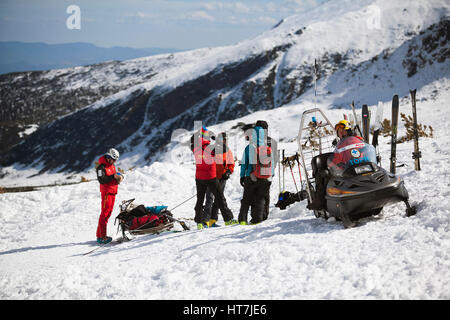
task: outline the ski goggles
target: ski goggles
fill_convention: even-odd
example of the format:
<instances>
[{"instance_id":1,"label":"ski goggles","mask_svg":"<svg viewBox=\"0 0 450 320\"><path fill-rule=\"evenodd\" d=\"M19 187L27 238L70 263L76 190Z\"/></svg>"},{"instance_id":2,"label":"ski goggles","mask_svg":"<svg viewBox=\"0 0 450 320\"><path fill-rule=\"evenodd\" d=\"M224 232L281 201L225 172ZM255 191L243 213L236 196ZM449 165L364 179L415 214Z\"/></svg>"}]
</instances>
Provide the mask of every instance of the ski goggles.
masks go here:
<instances>
[{"instance_id":1,"label":"ski goggles","mask_svg":"<svg viewBox=\"0 0 450 320\"><path fill-rule=\"evenodd\" d=\"M114 161L115 161L117 160L108 155L105 155L106 160L107 159L110 159Z\"/></svg>"}]
</instances>

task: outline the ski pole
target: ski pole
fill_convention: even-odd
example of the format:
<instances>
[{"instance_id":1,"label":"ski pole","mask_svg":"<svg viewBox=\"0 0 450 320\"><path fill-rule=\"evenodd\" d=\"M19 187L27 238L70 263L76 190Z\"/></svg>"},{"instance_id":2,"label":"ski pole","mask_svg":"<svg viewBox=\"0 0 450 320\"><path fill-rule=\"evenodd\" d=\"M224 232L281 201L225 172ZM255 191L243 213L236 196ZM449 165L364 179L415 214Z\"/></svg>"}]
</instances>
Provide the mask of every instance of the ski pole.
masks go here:
<instances>
[{"instance_id":1,"label":"ski pole","mask_svg":"<svg viewBox=\"0 0 450 320\"><path fill-rule=\"evenodd\" d=\"M189 230L191 229L187 226L185 222L174 218L171 216L167 214L163 214L165 213L162 214L166 217L172 222L174 221L179 223L185 231Z\"/></svg>"},{"instance_id":2,"label":"ski pole","mask_svg":"<svg viewBox=\"0 0 450 320\"><path fill-rule=\"evenodd\" d=\"M297 193L299 192L298 189L295 179L293 172L293 170L289 159L287 160L290 168L291 173L294 183Z\"/></svg>"},{"instance_id":3,"label":"ski pole","mask_svg":"<svg viewBox=\"0 0 450 320\"><path fill-rule=\"evenodd\" d=\"M279 163L278 169L279 183L279 193L281 193L281 168L280 168L282 165L282 163ZM279 157L280 156L278 152L278 161L280 160Z\"/></svg>"},{"instance_id":4,"label":"ski pole","mask_svg":"<svg viewBox=\"0 0 450 320\"><path fill-rule=\"evenodd\" d=\"M285 151L283 148L282 154L282 158L283 158L282 162L283 168L283 191L285 191L285 162L284 164L285 158Z\"/></svg>"},{"instance_id":5,"label":"ski pole","mask_svg":"<svg viewBox=\"0 0 450 320\"><path fill-rule=\"evenodd\" d=\"M355 129L358 129L360 137L361 135L362 137L362 133L360 127L359 120L356 114L354 101L352 101L351 108L352 106L352 110L355 120Z\"/></svg>"},{"instance_id":6,"label":"ski pole","mask_svg":"<svg viewBox=\"0 0 450 320\"><path fill-rule=\"evenodd\" d=\"M296 153L296 160L298 165L299 171L299 175L301 186L301 190L303 190L303 185L301 173L301 166L299 160L299 155L300 154Z\"/></svg>"},{"instance_id":7,"label":"ski pole","mask_svg":"<svg viewBox=\"0 0 450 320\"><path fill-rule=\"evenodd\" d=\"M197 194L194 194L194 195L184 201L168 211L173 211L175 209L179 207L188 201L197 196Z\"/></svg>"},{"instance_id":8,"label":"ski pole","mask_svg":"<svg viewBox=\"0 0 450 320\"><path fill-rule=\"evenodd\" d=\"M416 172L421 170L420 163L421 153L419 150L419 145L418 143L419 137L417 120L416 101L416 89L410 91L412 103L413 118L414 146L414 152L412 153L414 161L415 161L415 168Z\"/></svg>"}]
</instances>

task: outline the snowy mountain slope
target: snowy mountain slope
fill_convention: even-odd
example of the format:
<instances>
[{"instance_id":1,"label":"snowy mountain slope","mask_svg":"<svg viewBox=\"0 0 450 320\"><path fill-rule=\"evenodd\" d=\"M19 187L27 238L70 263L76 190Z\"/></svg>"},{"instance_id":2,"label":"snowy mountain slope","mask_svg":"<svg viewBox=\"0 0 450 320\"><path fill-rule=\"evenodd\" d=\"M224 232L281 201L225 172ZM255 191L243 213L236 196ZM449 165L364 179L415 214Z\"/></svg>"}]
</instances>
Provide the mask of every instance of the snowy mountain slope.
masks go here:
<instances>
[{"instance_id":1,"label":"snowy mountain slope","mask_svg":"<svg viewBox=\"0 0 450 320\"><path fill-rule=\"evenodd\" d=\"M135 85L55 121L50 127L38 130L23 143L22 153L15 151L18 159L29 159L23 164L15 161L1 170L1 186L44 184L96 177L87 164L103 152L97 145L116 144L122 153L117 165L127 170L125 181L120 185L114 211L108 225L108 235L117 236L114 222L120 201L135 198L137 204L176 206L195 194L195 168L192 155L185 143L191 132L184 132L168 144L174 128L192 129L193 120L203 120L216 133L227 131L234 155L239 159L246 144L236 124L265 119L269 122L270 134L289 155L295 153L297 132L302 111L315 106L311 69L316 57L322 65L318 87L317 106L323 109L333 122L340 120L352 100L373 106L383 102L385 118L389 118L392 94L400 94L400 112L412 114L407 90L417 88L418 122L434 126L434 138L420 138L422 172L413 171L412 142L398 144L398 174L404 179L412 202L419 210L416 216L406 218L403 203L387 206L379 217L362 220L357 228L345 230L340 222L315 218L304 202L293 205L283 212L274 207L279 189L280 176L278 170L271 187L270 219L256 226L235 226L180 233L165 233L155 236L139 236L129 243L101 248L89 255L81 255L96 247L95 233L100 207L99 182L93 181L76 185L47 187L33 192L0 194L0 299L370 299L450 299L450 227L448 168L450 153L448 102L450 98L448 66L448 33L441 34L447 24L448 4L443 1L408 2L410 7L396 20L391 19L405 3L394 1L347 1L330 3L311 13L285 19L278 27L255 38L232 46L176 54L171 57L134 60L158 72L148 81ZM228 203L236 218L242 194L237 166L224 192ZM186 220L193 228L195 198L173 210L175 217ZM382 9L381 29L363 29L370 14L369 5L376 5ZM383 167L388 167L391 139L380 137L380 147ZM295 191L290 172L286 171L286 190ZM112 125L119 129L103 140L104 130ZM89 75L77 78L78 84L89 85ZM193 98L185 110L177 106L188 98ZM78 174L69 173L77 165L84 170ZM98 76L107 83L109 76L100 72ZM399 128L399 137L406 133L402 122ZM105 119L117 119L113 124L104 125ZM187 95L200 90L196 99ZM243 66L249 67L243 74L238 72ZM172 103L175 108L161 110Z\"/></svg>"},{"instance_id":2,"label":"snowy mountain slope","mask_svg":"<svg viewBox=\"0 0 450 320\"><path fill-rule=\"evenodd\" d=\"M394 92L404 96L412 86L420 88L436 80L448 77L448 36L445 31L448 25L449 7L446 1L436 0L426 2L414 1L406 3L396 1L372 0L368 1L331 1L311 12L287 18L275 28L253 39L243 41L232 46L179 53L173 55L138 59L123 63L124 73L123 83L131 86L43 127L2 157L2 176L16 168L34 168L34 173L55 172L81 172L87 170L106 145L114 145L122 151L126 165L130 167L141 166L156 160L158 155L169 141L172 131L179 128L192 129L194 120L201 120L210 125L240 117L259 110L271 109L313 97L312 67L316 58L321 66L318 84L319 98L330 105L347 106L354 99L358 106L363 103L372 104L389 98ZM62 70L53 72L69 72L67 86L76 88L91 83L89 76L70 79L71 70ZM91 71L108 85L117 72L116 67L107 66L110 70ZM424 42L429 36L433 39L428 51ZM104 134L116 128L114 135ZM374 15L379 19L373 24ZM421 56L422 48L427 54ZM149 72L151 77L143 80Z\"/></svg>"},{"instance_id":3,"label":"snowy mountain slope","mask_svg":"<svg viewBox=\"0 0 450 320\"><path fill-rule=\"evenodd\" d=\"M101 248L86 256L80 255L96 247L94 239L100 204L98 185L96 181L70 186L57 186L27 193L0 194L0 221L3 229L0 235L0 299L305 299L449 299L450 285L450 230L448 170L450 151L448 102L450 98L449 79L442 79L422 88L417 92L418 122L433 125L435 138L421 138L419 143L422 151L422 171L415 172L411 157L413 142L398 144L398 162L407 166L398 168L398 173L405 181L412 202L418 206L419 214L410 218L404 217L404 204L386 206L380 217L362 220L358 228L344 229L341 223L331 220L316 219L303 203L296 203L283 212L273 206L278 193L278 172L272 185L270 215L268 220L256 226L233 226L181 233L165 233L153 236L139 236L129 243ZM169 151L160 156L163 161L127 172L125 181L120 185L114 212L108 224L108 235L115 235L114 220L121 200L136 198L136 202L148 205L168 205L170 209L195 194L193 158L188 148L173 141ZM230 146L239 158L246 144L239 131L233 128L237 122L253 122L259 119L268 119L271 136L276 136L288 154L296 150L295 140L302 112L313 105L307 101L273 110L261 111L211 127L214 132L227 131L231 137ZM237 171L232 175L225 192L229 206L236 216L239 209L242 192ZM172 211L177 218L193 218L195 200L191 200ZM318 104L334 122L348 109L327 109L328 104ZM380 139L383 166L387 167L389 155L388 137ZM406 97L400 97L400 111L410 115L410 100ZM293 191L293 184L287 172L286 189ZM390 114L390 101L384 101L386 117ZM40 176L41 182L53 177ZM399 136L406 130L400 125Z\"/></svg>"},{"instance_id":4,"label":"snowy mountain slope","mask_svg":"<svg viewBox=\"0 0 450 320\"><path fill-rule=\"evenodd\" d=\"M196 59L203 58L217 49L201 49L188 53L182 53L175 56L171 54L160 55L120 62L114 61L80 67L47 71L12 73L0 76L0 118L2 122L2 134L1 151L7 150L20 141L14 134L24 126L32 124L44 125L61 117L109 96L149 80L163 70L174 72L169 68L176 68L182 64L187 65ZM5 141L8 137L12 141Z\"/></svg>"}]
</instances>

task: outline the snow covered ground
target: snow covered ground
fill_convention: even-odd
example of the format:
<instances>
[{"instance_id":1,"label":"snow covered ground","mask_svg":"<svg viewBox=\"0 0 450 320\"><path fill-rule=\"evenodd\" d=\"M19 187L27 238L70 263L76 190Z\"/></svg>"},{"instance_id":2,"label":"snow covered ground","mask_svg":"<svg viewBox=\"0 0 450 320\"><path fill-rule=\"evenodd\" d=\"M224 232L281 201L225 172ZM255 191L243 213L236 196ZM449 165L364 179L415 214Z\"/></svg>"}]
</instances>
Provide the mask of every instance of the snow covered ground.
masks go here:
<instances>
[{"instance_id":1,"label":"snow covered ground","mask_svg":"<svg viewBox=\"0 0 450 320\"><path fill-rule=\"evenodd\" d=\"M194 231L138 236L130 242L102 247L88 255L81 255L96 247L95 232L100 211L99 183L95 181L75 185L49 187L33 192L0 194L0 299L245 299L450 299L450 217L449 202L450 116L449 112L450 86L448 79L443 79L417 91L418 122L433 126L435 138L420 138L422 172L415 172L412 157L413 142L398 144L398 162L407 165L398 169L398 173L405 181L412 203L418 206L417 216L405 218L405 206L401 203L385 207L380 217L363 219L357 228L345 229L339 221L316 219L303 202L293 205L283 212L274 207L278 192L278 169L272 186L270 215L268 220L256 226L233 226L196 231L193 220L186 220ZM114 222L121 201L136 197L136 204L155 205L168 205L170 209L195 194L193 158L188 148L174 143L171 150L150 166L127 171L125 181L120 185L114 211L108 225L108 234L117 237ZM229 145L240 160L245 140L231 129L238 121L247 122L268 119L271 135L280 140L279 148L293 153L297 150L295 140L302 111L312 107L313 103L304 100L275 110L263 111L209 128L217 133L226 130L232 137ZM229 206L237 218L242 194L237 167L228 184L225 193ZM182 219L193 218L195 198L172 211L175 217ZM333 122L337 122L348 109L336 109L322 100L320 106ZM388 169L390 138L381 138L382 164ZM61 177L49 174L29 180L31 185L51 183ZM411 115L410 99L400 96L400 111ZM288 171L286 176L287 190L295 191ZM390 101L385 101L385 116L390 119ZM81 175L94 179L94 170ZM2 184L14 185L13 180L2 180ZM399 137L406 131L400 125Z\"/></svg>"}]
</instances>

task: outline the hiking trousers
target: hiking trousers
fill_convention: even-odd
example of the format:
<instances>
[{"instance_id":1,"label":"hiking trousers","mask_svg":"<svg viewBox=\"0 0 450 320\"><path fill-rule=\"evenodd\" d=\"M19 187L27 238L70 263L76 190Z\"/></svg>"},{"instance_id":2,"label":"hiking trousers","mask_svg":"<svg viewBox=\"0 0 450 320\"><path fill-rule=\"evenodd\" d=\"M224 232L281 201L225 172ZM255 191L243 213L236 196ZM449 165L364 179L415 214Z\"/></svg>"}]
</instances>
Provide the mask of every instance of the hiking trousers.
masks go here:
<instances>
[{"instance_id":1,"label":"hiking trousers","mask_svg":"<svg viewBox=\"0 0 450 320\"><path fill-rule=\"evenodd\" d=\"M264 202L265 200L264 207L263 217L262 220L267 220L267 219L269 215L270 197L270 191L271 181L268 181L268 187L267 185L266 193L264 197Z\"/></svg>"},{"instance_id":2,"label":"hiking trousers","mask_svg":"<svg viewBox=\"0 0 450 320\"><path fill-rule=\"evenodd\" d=\"M197 201L195 207L195 216L194 220L196 223L200 223L209 221L209 216L207 217L205 216L203 208L203 204L207 190L208 190L213 194L219 208L225 221L233 220L233 215L231 211L228 207L221 187L217 178L208 180L204 180L196 179Z\"/></svg>"},{"instance_id":3,"label":"hiking trousers","mask_svg":"<svg viewBox=\"0 0 450 320\"><path fill-rule=\"evenodd\" d=\"M207 221L210 219L218 220L218 203L214 196L210 190L207 190L206 195L206 200L204 210L204 217ZM223 193L224 193L225 188L227 180L224 180L220 179L219 181L219 185ZM224 216L224 221L228 221L229 219L226 220Z\"/></svg>"},{"instance_id":4,"label":"hiking trousers","mask_svg":"<svg viewBox=\"0 0 450 320\"><path fill-rule=\"evenodd\" d=\"M247 176L244 181L244 191L239 214L238 222L247 222L248 212L251 206L251 219L250 223L258 223L264 220L265 210L266 198L270 190L270 182L266 179L257 179L257 181L253 181Z\"/></svg>"},{"instance_id":5,"label":"hiking trousers","mask_svg":"<svg viewBox=\"0 0 450 320\"><path fill-rule=\"evenodd\" d=\"M102 200L101 201L101 212L98 223L97 230L96 234L97 238L102 238L106 237L107 233L107 224L113 210L115 199L116 194L106 193L108 192L104 193L101 193Z\"/></svg>"}]
</instances>

